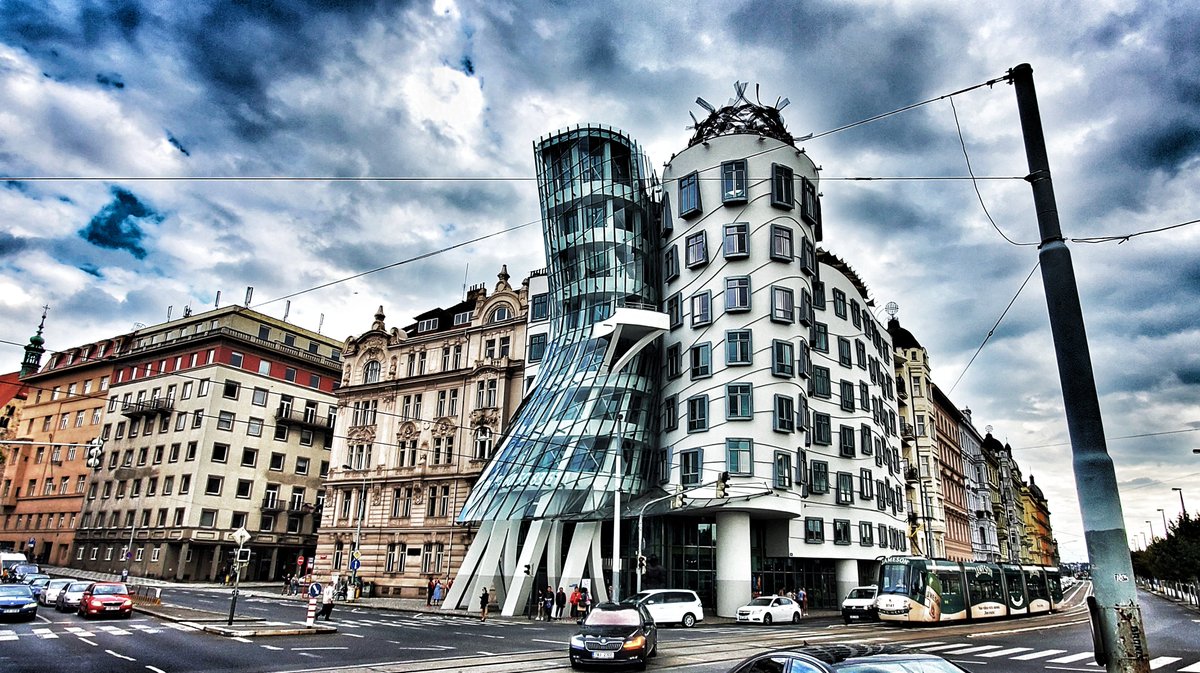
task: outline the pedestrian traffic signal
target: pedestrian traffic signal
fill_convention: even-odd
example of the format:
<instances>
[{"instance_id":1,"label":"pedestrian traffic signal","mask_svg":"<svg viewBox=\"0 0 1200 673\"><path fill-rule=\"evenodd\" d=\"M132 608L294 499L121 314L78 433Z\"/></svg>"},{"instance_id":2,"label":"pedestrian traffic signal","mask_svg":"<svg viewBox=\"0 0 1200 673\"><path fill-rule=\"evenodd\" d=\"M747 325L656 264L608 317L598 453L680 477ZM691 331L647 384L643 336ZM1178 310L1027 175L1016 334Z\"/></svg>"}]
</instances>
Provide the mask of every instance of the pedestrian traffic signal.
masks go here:
<instances>
[{"instance_id":1,"label":"pedestrian traffic signal","mask_svg":"<svg viewBox=\"0 0 1200 673\"><path fill-rule=\"evenodd\" d=\"M86 466L94 470L100 470L103 460L103 441L98 438L89 443L86 454Z\"/></svg>"},{"instance_id":2,"label":"pedestrian traffic signal","mask_svg":"<svg viewBox=\"0 0 1200 673\"><path fill-rule=\"evenodd\" d=\"M529 564L525 564L524 567L524 574L527 576L531 575L531 565Z\"/></svg>"},{"instance_id":3,"label":"pedestrian traffic signal","mask_svg":"<svg viewBox=\"0 0 1200 673\"><path fill-rule=\"evenodd\" d=\"M726 472L721 472L717 479L715 489L715 494L717 498L722 498L727 497L727 491L729 476L729 472L725 471Z\"/></svg>"},{"instance_id":4,"label":"pedestrian traffic signal","mask_svg":"<svg viewBox=\"0 0 1200 673\"><path fill-rule=\"evenodd\" d=\"M644 574L646 571L646 557L643 555L639 555L637 558L637 570L638 574Z\"/></svg>"}]
</instances>

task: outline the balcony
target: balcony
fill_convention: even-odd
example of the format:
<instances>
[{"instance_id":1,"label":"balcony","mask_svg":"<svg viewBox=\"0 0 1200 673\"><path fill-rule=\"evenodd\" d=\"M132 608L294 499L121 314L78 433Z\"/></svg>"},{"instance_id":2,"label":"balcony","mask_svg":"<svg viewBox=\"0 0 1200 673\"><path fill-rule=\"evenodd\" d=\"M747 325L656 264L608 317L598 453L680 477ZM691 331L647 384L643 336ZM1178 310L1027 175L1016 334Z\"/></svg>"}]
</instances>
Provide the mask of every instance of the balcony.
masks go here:
<instances>
[{"instance_id":1,"label":"balcony","mask_svg":"<svg viewBox=\"0 0 1200 673\"><path fill-rule=\"evenodd\" d=\"M301 501L290 501L287 506L288 513L297 515L310 514L314 512L315 508L312 504Z\"/></svg>"},{"instance_id":2,"label":"balcony","mask_svg":"<svg viewBox=\"0 0 1200 673\"><path fill-rule=\"evenodd\" d=\"M275 495L269 495L263 498L261 509L264 511L282 511L285 507L286 503L282 501Z\"/></svg>"},{"instance_id":3,"label":"balcony","mask_svg":"<svg viewBox=\"0 0 1200 673\"><path fill-rule=\"evenodd\" d=\"M10 491L0 498L0 507L5 508L11 508L16 506L18 497L17 492L20 488L10 489Z\"/></svg>"},{"instance_id":4,"label":"balcony","mask_svg":"<svg viewBox=\"0 0 1200 673\"><path fill-rule=\"evenodd\" d=\"M123 402L121 408L122 415L132 418L149 417L172 414L174 407L174 397L160 397L144 400Z\"/></svg>"},{"instance_id":5,"label":"balcony","mask_svg":"<svg viewBox=\"0 0 1200 673\"><path fill-rule=\"evenodd\" d=\"M299 426L324 431L333 431L333 419L328 416L323 416L310 409L293 409L282 407L275 412L275 421L282 424Z\"/></svg>"},{"instance_id":6,"label":"balcony","mask_svg":"<svg viewBox=\"0 0 1200 673\"><path fill-rule=\"evenodd\" d=\"M918 483L920 479L918 470L914 467L907 467L904 472L905 481L910 484Z\"/></svg>"},{"instance_id":7,"label":"balcony","mask_svg":"<svg viewBox=\"0 0 1200 673\"><path fill-rule=\"evenodd\" d=\"M901 422L901 433L902 440L910 442L915 441L916 437L915 428L910 424L905 422Z\"/></svg>"}]
</instances>

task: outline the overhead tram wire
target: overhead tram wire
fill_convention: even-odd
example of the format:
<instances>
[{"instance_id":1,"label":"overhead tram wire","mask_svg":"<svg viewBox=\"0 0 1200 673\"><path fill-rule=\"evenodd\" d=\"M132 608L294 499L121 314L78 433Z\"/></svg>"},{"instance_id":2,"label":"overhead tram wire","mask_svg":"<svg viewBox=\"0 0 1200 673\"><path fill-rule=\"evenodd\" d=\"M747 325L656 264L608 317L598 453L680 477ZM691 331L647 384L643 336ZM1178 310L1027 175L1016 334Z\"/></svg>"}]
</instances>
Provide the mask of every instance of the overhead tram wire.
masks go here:
<instances>
[{"instance_id":1,"label":"overhead tram wire","mask_svg":"<svg viewBox=\"0 0 1200 673\"><path fill-rule=\"evenodd\" d=\"M1000 324L1040 265L1040 260L1033 267L1021 285L982 342L972 357L949 390L947 394L953 393L954 390L984 347L993 335Z\"/></svg>"}]
</instances>

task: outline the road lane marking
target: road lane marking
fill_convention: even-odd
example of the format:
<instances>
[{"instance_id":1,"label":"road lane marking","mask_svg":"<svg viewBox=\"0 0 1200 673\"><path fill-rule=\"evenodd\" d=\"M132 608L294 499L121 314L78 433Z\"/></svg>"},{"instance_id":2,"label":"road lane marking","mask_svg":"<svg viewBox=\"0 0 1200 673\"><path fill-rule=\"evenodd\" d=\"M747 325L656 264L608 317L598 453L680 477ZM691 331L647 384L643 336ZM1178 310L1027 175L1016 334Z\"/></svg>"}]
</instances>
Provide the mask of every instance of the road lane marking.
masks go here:
<instances>
[{"instance_id":1,"label":"road lane marking","mask_svg":"<svg viewBox=\"0 0 1200 673\"><path fill-rule=\"evenodd\" d=\"M1024 655L1013 657L1014 660L1023 661L1033 660L1047 657L1063 653L1065 652L1065 650L1053 649L1048 649Z\"/></svg>"},{"instance_id":2,"label":"road lane marking","mask_svg":"<svg viewBox=\"0 0 1200 673\"><path fill-rule=\"evenodd\" d=\"M1200 663L1197 663L1178 670L1177 673L1200 673Z\"/></svg>"},{"instance_id":3,"label":"road lane marking","mask_svg":"<svg viewBox=\"0 0 1200 673\"><path fill-rule=\"evenodd\" d=\"M1149 668L1153 670L1174 662L1179 661L1181 657L1161 656L1153 659L1149 662Z\"/></svg>"},{"instance_id":4,"label":"road lane marking","mask_svg":"<svg viewBox=\"0 0 1200 673\"><path fill-rule=\"evenodd\" d=\"M279 651L284 649L284 648L276 646L266 645L262 645L263 648L266 649L274 651Z\"/></svg>"},{"instance_id":5,"label":"road lane marking","mask_svg":"<svg viewBox=\"0 0 1200 673\"><path fill-rule=\"evenodd\" d=\"M155 673L167 673L163 670L153 666L147 665L146 668Z\"/></svg>"},{"instance_id":6,"label":"road lane marking","mask_svg":"<svg viewBox=\"0 0 1200 673\"><path fill-rule=\"evenodd\" d=\"M953 652L947 652L945 651L961 648L970 648L969 644L961 643L956 644L940 645L937 646L927 647L920 648L923 650L929 652L945 652L948 654L956 654Z\"/></svg>"},{"instance_id":7,"label":"road lane marking","mask_svg":"<svg viewBox=\"0 0 1200 673\"><path fill-rule=\"evenodd\" d=\"M982 645L980 646L976 646L950 653L953 656L959 656L978 653L996 649L1003 647L998 645Z\"/></svg>"},{"instance_id":8,"label":"road lane marking","mask_svg":"<svg viewBox=\"0 0 1200 673\"><path fill-rule=\"evenodd\" d=\"M32 628L32 634L40 638L45 639L57 639L59 636L51 631L49 628Z\"/></svg>"},{"instance_id":9,"label":"road lane marking","mask_svg":"<svg viewBox=\"0 0 1200 673\"><path fill-rule=\"evenodd\" d=\"M361 634L344 633L340 635L351 637L364 638L365 636Z\"/></svg>"},{"instance_id":10,"label":"road lane marking","mask_svg":"<svg viewBox=\"0 0 1200 673\"><path fill-rule=\"evenodd\" d=\"M424 651L446 651L456 649L451 646L438 646L408 646L393 649ZM393 641L389 640L388 642L392 644L401 645L400 641Z\"/></svg>"},{"instance_id":11,"label":"road lane marking","mask_svg":"<svg viewBox=\"0 0 1200 673\"><path fill-rule=\"evenodd\" d=\"M1081 653L1052 659L1047 663L1071 663L1094 657L1094 652L1085 652Z\"/></svg>"},{"instance_id":12,"label":"road lane marking","mask_svg":"<svg viewBox=\"0 0 1200 673\"><path fill-rule=\"evenodd\" d=\"M134 658L124 655L115 652L111 650L105 650L105 652L113 656L130 661L137 661Z\"/></svg>"},{"instance_id":13,"label":"road lane marking","mask_svg":"<svg viewBox=\"0 0 1200 673\"><path fill-rule=\"evenodd\" d=\"M982 654L979 656L986 658L992 658L1004 656L1008 656L1012 654L1031 651L1034 648L1022 647L1012 647L1014 648L1004 649L997 651Z\"/></svg>"},{"instance_id":14,"label":"road lane marking","mask_svg":"<svg viewBox=\"0 0 1200 673\"><path fill-rule=\"evenodd\" d=\"M348 650L348 647L340 646L324 646L320 647L294 647L290 649L293 651L298 651L296 652L314 650L312 651L325 650Z\"/></svg>"},{"instance_id":15,"label":"road lane marking","mask_svg":"<svg viewBox=\"0 0 1200 673\"><path fill-rule=\"evenodd\" d=\"M531 639L531 642L537 642L550 644L562 646L561 645L569 644L569 641L561 641L542 639Z\"/></svg>"}]
</instances>

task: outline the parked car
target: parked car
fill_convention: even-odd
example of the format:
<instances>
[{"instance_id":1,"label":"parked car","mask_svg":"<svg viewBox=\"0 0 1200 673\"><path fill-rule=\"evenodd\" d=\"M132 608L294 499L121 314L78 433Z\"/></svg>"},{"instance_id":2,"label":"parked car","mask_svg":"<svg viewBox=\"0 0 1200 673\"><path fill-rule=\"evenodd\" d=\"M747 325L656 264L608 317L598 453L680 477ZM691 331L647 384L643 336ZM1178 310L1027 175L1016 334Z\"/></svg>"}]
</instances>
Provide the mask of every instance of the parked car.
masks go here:
<instances>
[{"instance_id":1,"label":"parked car","mask_svg":"<svg viewBox=\"0 0 1200 673\"><path fill-rule=\"evenodd\" d=\"M73 581L62 590L56 600L55 607L57 611L66 612L78 611L83 595L91 584L91 581Z\"/></svg>"},{"instance_id":2,"label":"parked car","mask_svg":"<svg viewBox=\"0 0 1200 673\"><path fill-rule=\"evenodd\" d=\"M784 671L791 673L825 673L869 671L873 673L966 673L966 670L936 655L911 652L897 645L834 644L824 645L812 645L763 653L750 657L731 669L730 673L777 673Z\"/></svg>"},{"instance_id":3,"label":"parked car","mask_svg":"<svg viewBox=\"0 0 1200 673\"><path fill-rule=\"evenodd\" d=\"M51 606L56 604L59 595L64 588L74 581L68 578L57 578L50 580L43 589L39 597L39 602L44 606Z\"/></svg>"},{"instance_id":4,"label":"parked car","mask_svg":"<svg viewBox=\"0 0 1200 673\"><path fill-rule=\"evenodd\" d=\"M760 623L768 625L777 622L786 622L799 623L802 615L802 606L798 601L782 596L762 596L752 600L747 604L737 609L736 614L736 621L740 623Z\"/></svg>"},{"instance_id":5,"label":"parked car","mask_svg":"<svg viewBox=\"0 0 1200 673\"><path fill-rule=\"evenodd\" d=\"M878 615L875 603L878 587L874 585L856 587L851 590L841 604L842 617L846 624L850 624L852 620L872 620L877 619Z\"/></svg>"},{"instance_id":6,"label":"parked car","mask_svg":"<svg viewBox=\"0 0 1200 673\"><path fill-rule=\"evenodd\" d=\"M40 574L35 575L26 575L23 583L31 587L35 598L40 601L40 597L43 592L45 587L51 580L50 575Z\"/></svg>"},{"instance_id":7,"label":"parked car","mask_svg":"<svg viewBox=\"0 0 1200 673\"><path fill-rule=\"evenodd\" d=\"M697 594L689 590L660 589L643 591L623 599L620 603L644 606L649 612L657 625L679 624L690 629L697 621L703 621L703 606Z\"/></svg>"},{"instance_id":8,"label":"parked car","mask_svg":"<svg viewBox=\"0 0 1200 673\"><path fill-rule=\"evenodd\" d=\"M579 631L570 639L569 656L573 669L586 664L612 664L617 665L632 664L644 669L648 659L657 654L657 627L651 615L644 606L606 602L596 605L579 623Z\"/></svg>"},{"instance_id":9,"label":"parked car","mask_svg":"<svg viewBox=\"0 0 1200 673\"><path fill-rule=\"evenodd\" d=\"M91 584L82 595L77 613L86 618L97 615L118 615L124 618L130 617L132 610L132 602L126 584L119 582L97 582Z\"/></svg>"},{"instance_id":10,"label":"parked car","mask_svg":"<svg viewBox=\"0 0 1200 673\"><path fill-rule=\"evenodd\" d=\"M0 584L0 617L7 619L12 618L19 619L23 618L27 621L32 621L36 616L38 604L34 597L31 587L26 584Z\"/></svg>"}]
</instances>

